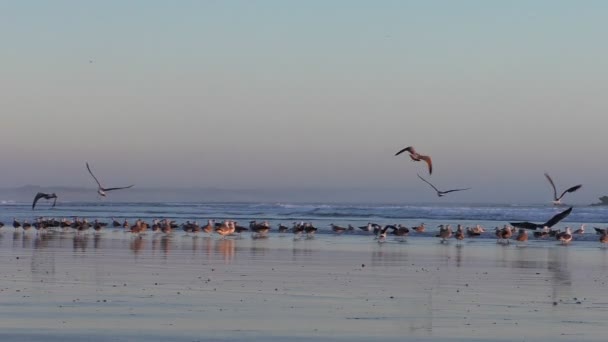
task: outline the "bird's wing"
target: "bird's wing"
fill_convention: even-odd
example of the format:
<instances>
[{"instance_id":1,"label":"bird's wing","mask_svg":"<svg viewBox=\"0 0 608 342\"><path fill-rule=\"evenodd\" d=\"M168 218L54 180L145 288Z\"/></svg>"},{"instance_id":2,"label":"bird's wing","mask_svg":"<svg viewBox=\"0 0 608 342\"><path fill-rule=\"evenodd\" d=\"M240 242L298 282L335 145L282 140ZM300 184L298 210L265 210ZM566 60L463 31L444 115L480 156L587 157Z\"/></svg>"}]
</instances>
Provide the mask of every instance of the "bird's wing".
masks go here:
<instances>
[{"instance_id":1,"label":"bird's wing","mask_svg":"<svg viewBox=\"0 0 608 342\"><path fill-rule=\"evenodd\" d=\"M560 200L557 197L557 193L555 185L552 179L549 175L548 173L544 173L545 176L549 182L553 189L554 193L554 199L555 201Z\"/></svg>"},{"instance_id":2,"label":"bird's wing","mask_svg":"<svg viewBox=\"0 0 608 342\"><path fill-rule=\"evenodd\" d=\"M551 227L556 224L563 219L568 216L571 212L573 208L574 207L571 207L562 212L557 214L554 216L544 224L544 226Z\"/></svg>"},{"instance_id":3,"label":"bird's wing","mask_svg":"<svg viewBox=\"0 0 608 342\"><path fill-rule=\"evenodd\" d=\"M439 190L432 184L426 180L418 174L417 175L418 177L426 183L430 185L435 191L440 192L442 191Z\"/></svg>"},{"instance_id":4,"label":"bird's wing","mask_svg":"<svg viewBox=\"0 0 608 342\"><path fill-rule=\"evenodd\" d=\"M56 196L55 195L54 200L52 207L54 208L56 204L57 200L58 197Z\"/></svg>"},{"instance_id":5,"label":"bird's wing","mask_svg":"<svg viewBox=\"0 0 608 342\"><path fill-rule=\"evenodd\" d=\"M472 189L470 188L465 188L461 189L455 189L444 191L441 192L445 194L452 192L461 191Z\"/></svg>"},{"instance_id":6,"label":"bird's wing","mask_svg":"<svg viewBox=\"0 0 608 342\"><path fill-rule=\"evenodd\" d=\"M131 186L120 187L106 188L102 188L102 190L107 192L108 191L124 189L127 189L132 187L135 185L129 185Z\"/></svg>"},{"instance_id":7,"label":"bird's wing","mask_svg":"<svg viewBox=\"0 0 608 342\"><path fill-rule=\"evenodd\" d=\"M37 193L33 201L32 206L32 210L34 210L36 204L39 199L44 197L45 196L47 195L44 193L38 192L40 193Z\"/></svg>"},{"instance_id":8,"label":"bird's wing","mask_svg":"<svg viewBox=\"0 0 608 342\"><path fill-rule=\"evenodd\" d=\"M574 192L582 187L582 184L581 184L574 186L570 188L569 188L562 193L557 200L559 200L567 193L569 193Z\"/></svg>"},{"instance_id":9,"label":"bird's wing","mask_svg":"<svg viewBox=\"0 0 608 342\"><path fill-rule=\"evenodd\" d=\"M511 222L510 224L514 227L529 229L534 230L537 228L539 228L543 226L535 223L527 222L527 221L525 222Z\"/></svg>"},{"instance_id":10,"label":"bird's wing","mask_svg":"<svg viewBox=\"0 0 608 342\"><path fill-rule=\"evenodd\" d=\"M405 148L396 153L395 156L397 156L406 151L410 152L411 153L415 153L415 151L412 146L409 146Z\"/></svg>"},{"instance_id":11,"label":"bird's wing","mask_svg":"<svg viewBox=\"0 0 608 342\"><path fill-rule=\"evenodd\" d=\"M92 172L88 163L87 161L86 164L86 165L89 172L96 182L101 189L102 187L102 186L98 180Z\"/></svg>"},{"instance_id":12,"label":"bird's wing","mask_svg":"<svg viewBox=\"0 0 608 342\"><path fill-rule=\"evenodd\" d=\"M420 155L418 155L418 157L426 162L428 166L429 174L432 174L432 161L430 156Z\"/></svg>"}]
</instances>

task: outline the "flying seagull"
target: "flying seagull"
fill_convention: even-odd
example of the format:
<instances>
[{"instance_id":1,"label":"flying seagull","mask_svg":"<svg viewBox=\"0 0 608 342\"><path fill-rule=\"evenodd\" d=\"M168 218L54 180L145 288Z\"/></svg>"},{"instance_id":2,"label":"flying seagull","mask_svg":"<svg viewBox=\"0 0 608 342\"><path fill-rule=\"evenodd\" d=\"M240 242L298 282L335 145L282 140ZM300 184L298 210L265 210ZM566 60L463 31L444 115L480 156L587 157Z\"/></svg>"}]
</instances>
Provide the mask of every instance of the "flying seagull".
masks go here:
<instances>
[{"instance_id":1,"label":"flying seagull","mask_svg":"<svg viewBox=\"0 0 608 342\"><path fill-rule=\"evenodd\" d=\"M432 174L432 161L430 156L429 156L418 154L412 146L409 146L405 148L396 153L395 156L397 156L406 151L410 153L409 154L410 158L414 161L420 161L422 160L426 162L428 166L429 174Z\"/></svg>"},{"instance_id":2,"label":"flying seagull","mask_svg":"<svg viewBox=\"0 0 608 342\"><path fill-rule=\"evenodd\" d=\"M548 173L544 173L545 176L551 185L553 189L554 195L554 199L553 204L556 205L560 205L562 197L567 193L575 192L577 190L582 187L582 184L576 185L567 189L561 193L561 194L558 198L557 193L557 191L554 183L552 179L549 175Z\"/></svg>"},{"instance_id":3,"label":"flying seagull","mask_svg":"<svg viewBox=\"0 0 608 342\"><path fill-rule=\"evenodd\" d=\"M133 185L122 187L104 188L99 181L95 176L91 170L89 165L87 161L86 163L87 169L98 185L98 188L97 193L102 196L106 197L106 192L115 190L126 189L133 187L135 185Z\"/></svg>"},{"instance_id":4,"label":"flying seagull","mask_svg":"<svg viewBox=\"0 0 608 342\"><path fill-rule=\"evenodd\" d=\"M511 222L512 226L520 228L531 229L533 230L537 228L549 227L549 228L553 226L566 217L572 212L573 206L564 211L559 213L555 215L544 224L539 224L528 222Z\"/></svg>"},{"instance_id":5,"label":"flying seagull","mask_svg":"<svg viewBox=\"0 0 608 342\"><path fill-rule=\"evenodd\" d=\"M50 194L39 192L38 192L35 197L32 204L32 210L34 210L36 203L41 199L48 199L46 200L54 199L54 201L52 207L55 207L58 196L54 193Z\"/></svg>"},{"instance_id":6,"label":"flying seagull","mask_svg":"<svg viewBox=\"0 0 608 342\"><path fill-rule=\"evenodd\" d=\"M454 189L445 191L441 191L439 190L432 184L428 181L426 180L418 174L417 174L420 179L431 186L437 193L438 196L441 197L451 192L462 191L472 189L470 188Z\"/></svg>"}]
</instances>

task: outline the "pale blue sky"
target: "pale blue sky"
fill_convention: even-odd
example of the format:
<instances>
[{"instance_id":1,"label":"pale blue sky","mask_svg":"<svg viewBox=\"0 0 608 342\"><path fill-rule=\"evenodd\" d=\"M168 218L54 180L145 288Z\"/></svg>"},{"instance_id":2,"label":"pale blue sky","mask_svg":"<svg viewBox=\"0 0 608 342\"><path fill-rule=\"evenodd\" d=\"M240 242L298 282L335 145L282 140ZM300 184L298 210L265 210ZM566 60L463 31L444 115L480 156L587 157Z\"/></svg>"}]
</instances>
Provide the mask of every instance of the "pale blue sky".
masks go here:
<instances>
[{"instance_id":1,"label":"pale blue sky","mask_svg":"<svg viewBox=\"0 0 608 342\"><path fill-rule=\"evenodd\" d=\"M560 188L582 182L585 188L571 196L573 202L589 202L607 192L605 171L608 167L605 138L608 98L608 3L603 1L66 1L0 1L0 85L2 157L0 187L28 184L93 186L84 166L85 159L108 185L167 186L210 186L223 188L344 187L403 189L404 200L435 200L435 195L415 176L425 168L393 154L408 144L433 157L436 168L431 180L442 188L470 186L475 190L450 198L455 201L489 200L504 196L508 200L545 201L551 192L541 173L550 171Z\"/></svg>"}]
</instances>

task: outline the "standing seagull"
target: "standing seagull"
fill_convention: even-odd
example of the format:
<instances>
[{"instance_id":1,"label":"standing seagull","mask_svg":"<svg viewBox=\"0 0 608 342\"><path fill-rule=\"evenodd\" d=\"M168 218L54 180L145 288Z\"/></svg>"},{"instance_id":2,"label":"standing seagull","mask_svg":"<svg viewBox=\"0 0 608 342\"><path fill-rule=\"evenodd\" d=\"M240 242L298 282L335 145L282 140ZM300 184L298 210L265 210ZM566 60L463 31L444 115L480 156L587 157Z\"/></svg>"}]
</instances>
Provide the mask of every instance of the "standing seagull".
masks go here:
<instances>
[{"instance_id":1,"label":"standing seagull","mask_svg":"<svg viewBox=\"0 0 608 342\"><path fill-rule=\"evenodd\" d=\"M472 188L454 189L445 191L441 191L439 190L432 184L426 180L418 174L417 174L419 178L429 185L436 191L438 196L441 197L447 194L448 193L458 191L462 191L471 189Z\"/></svg>"},{"instance_id":2,"label":"standing seagull","mask_svg":"<svg viewBox=\"0 0 608 342\"><path fill-rule=\"evenodd\" d=\"M426 162L428 166L429 174L432 174L432 161L430 156L429 156L418 154L412 146L409 146L405 148L396 153L395 156L397 156L406 151L410 153L409 154L410 158L414 161L420 161L422 160Z\"/></svg>"},{"instance_id":3,"label":"standing seagull","mask_svg":"<svg viewBox=\"0 0 608 342\"><path fill-rule=\"evenodd\" d=\"M554 199L553 204L556 205L562 205L561 200L563 196L567 193L575 192L577 190L582 187L582 184L576 185L567 189L561 193L561 194L558 198L557 193L557 191L554 183L552 179L549 175L548 173L544 173L545 176L549 182L553 189L554 193Z\"/></svg>"},{"instance_id":4,"label":"standing seagull","mask_svg":"<svg viewBox=\"0 0 608 342\"><path fill-rule=\"evenodd\" d=\"M549 228L556 224L570 214L573 208L572 206L564 211L559 213L555 215L544 224L539 224L528 222L511 222L511 225L515 227L529 229L533 229L547 227Z\"/></svg>"},{"instance_id":5,"label":"standing seagull","mask_svg":"<svg viewBox=\"0 0 608 342\"><path fill-rule=\"evenodd\" d=\"M42 199L41 198L49 200L51 199L55 199L54 200L52 207L55 207L57 199L58 196L54 193L50 194L39 192L38 192L35 197L32 204L32 209L33 211L38 200Z\"/></svg>"},{"instance_id":6,"label":"standing seagull","mask_svg":"<svg viewBox=\"0 0 608 342\"><path fill-rule=\"evenodd\" d=\"M123 187L104 188L99 181L92 172L89 166L88 162L86 162L87 169L98 185L98 188L97 193L100 195L105 197L107 191L117 190L130 188L134 186L134 185Z\"/></svg>"}]
</instances>

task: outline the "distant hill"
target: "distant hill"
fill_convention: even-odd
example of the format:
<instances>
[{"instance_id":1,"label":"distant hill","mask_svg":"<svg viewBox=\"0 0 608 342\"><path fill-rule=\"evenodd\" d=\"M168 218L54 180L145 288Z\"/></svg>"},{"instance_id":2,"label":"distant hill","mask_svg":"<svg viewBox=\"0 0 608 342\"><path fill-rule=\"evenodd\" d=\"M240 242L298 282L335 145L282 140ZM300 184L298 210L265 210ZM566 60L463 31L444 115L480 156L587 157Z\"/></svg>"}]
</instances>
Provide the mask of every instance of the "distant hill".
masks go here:
<instances>
[{"instance_id":1,"label":"distant hill","mask_svg":"<svg viewBox=\"0 0 608 342\"><path fill-rule=\"evenodd\" d=\"M590 205L592 206L608 206L608 196L603 196L599 198L600 202L598 203L594 203Z\"/></svg>"}]
</instances>

